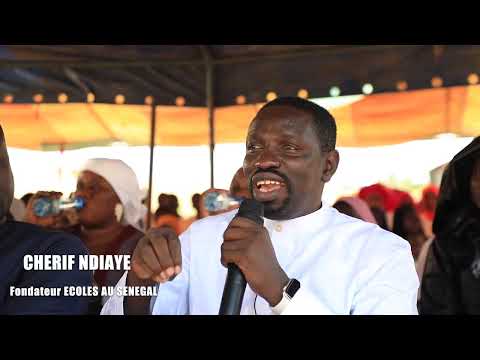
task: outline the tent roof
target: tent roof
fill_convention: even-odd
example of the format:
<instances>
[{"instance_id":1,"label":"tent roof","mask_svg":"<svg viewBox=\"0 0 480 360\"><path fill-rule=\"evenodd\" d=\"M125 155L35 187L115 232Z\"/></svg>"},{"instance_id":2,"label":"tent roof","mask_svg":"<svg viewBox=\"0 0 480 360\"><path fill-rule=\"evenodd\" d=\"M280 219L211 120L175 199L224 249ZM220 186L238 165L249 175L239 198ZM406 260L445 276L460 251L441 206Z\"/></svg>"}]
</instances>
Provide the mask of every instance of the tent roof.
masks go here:
<instances>
[{"instance_id":1,"label":"tent roof","mask_svg":"<svg viewBox=\"0 0 480 360\"><path fill-rule=\"evenodd\" d=\"M307 89L310 98L327 97L332 86L340 87L342 95L361 94L363 84L372 83L375 93L396 91L397 81L407 81L409 89L431 88L431 78L438 76L442 78L444 86L466 85L469 73L480 72L480 46L475 45L235 45L1 45L0 50L0 95L12 95L15 103L32 103L34 94L43 94L43 103L58 103L58 94L65 93L70 102L85 102L88 93L94 93L96 103L114 103L117 95L124 95L127 104L144 104L146 96L153 96L159 105L174 105L176 97L183 96L187 106L206 106L206 59L210 59L215 67L214 89L217 106L235 105L237 96L244 95L248 104L264 102L267 92L274 92L279 95L296 95L300 89Z\"/></svg>"},{"instance_id":2,"label":"tent roof","mask_svg":"<svg viewBox=\"0 0 480 360\"><path fill-rule=\"evenodd\" d=\"M338 125L338 146L373 146L395 144L417 139L427 139L443 133L454 133L460 136L477 136L480 132L480 86L465 86L396 93L390 93L367 96L356 102L331 109ZM59 149L61 144L67 148L109 144L113 142L125 142L132 145L149 145L151 107L143 105L83 104L8 104L0 105L0 118L9 146L34 149ZM157 106L157 119L156 144L173 146L204 145L209 144L208 112L205 108L164 106ZM216 108L215 138L217 143L233 143L244 142L248 126L261 104Z\"/></svg>"}]
</instances>

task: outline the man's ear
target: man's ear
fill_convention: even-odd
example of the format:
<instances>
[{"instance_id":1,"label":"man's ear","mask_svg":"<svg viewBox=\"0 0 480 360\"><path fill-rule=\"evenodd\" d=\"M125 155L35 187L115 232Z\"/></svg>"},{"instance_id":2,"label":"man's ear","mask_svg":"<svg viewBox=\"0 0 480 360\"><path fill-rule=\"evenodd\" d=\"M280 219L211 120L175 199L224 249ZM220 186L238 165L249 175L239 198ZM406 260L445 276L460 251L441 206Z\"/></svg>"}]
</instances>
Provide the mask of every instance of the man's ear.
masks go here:
<instances>
[{"instance_id":1,"label":"man's ear","mask_svg":"<svg viewBox=\"0 0 480 360\"><path fill-rule=\"evenodd\" d=\"M337 150L333 150L324 154L325 164L324 170L322 176L322 180L325 184L326 183L330 180L335 173L338 167L339 163L339 154Z\"/></svg>"}]
</instances>

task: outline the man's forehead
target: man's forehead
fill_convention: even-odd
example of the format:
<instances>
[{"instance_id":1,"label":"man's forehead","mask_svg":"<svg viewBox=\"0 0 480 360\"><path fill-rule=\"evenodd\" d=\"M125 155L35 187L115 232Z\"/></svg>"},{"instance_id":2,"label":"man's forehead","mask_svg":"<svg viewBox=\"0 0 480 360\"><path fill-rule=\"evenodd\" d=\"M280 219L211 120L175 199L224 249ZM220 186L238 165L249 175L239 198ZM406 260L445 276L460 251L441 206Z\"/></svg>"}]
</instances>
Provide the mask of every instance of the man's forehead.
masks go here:
<instances>
[{"instance_id":1,"label":"man's forehead","mask_svg":"<svg viewBox=\"0 0 480 360\"><path fill-rule=\"evenodd\" d=\"M251 123L251 126L254 126L280 124L284 127L295 129L296 127L300 130L304 129L306 125L310 123L313 119L311 114L301 109L299 109L289 106L279 105L264 109L258 113Z\"/></svg>"},{"instance_id":2,"label":"man's forehead","mask_svg":"<svg viewBox=\"0 0 480 360\"><path fill-rule=\"evenodd\" d=\"M268 133L274 135L272 134L287 136L303 136L306 132L310 132L311 118L307 113L301 113L290 116L286 114L282 114L282 116L275 117L271 116L257 116L252 122L248 130L248 136L254 136Z\"/></svg>"}]
</instances>

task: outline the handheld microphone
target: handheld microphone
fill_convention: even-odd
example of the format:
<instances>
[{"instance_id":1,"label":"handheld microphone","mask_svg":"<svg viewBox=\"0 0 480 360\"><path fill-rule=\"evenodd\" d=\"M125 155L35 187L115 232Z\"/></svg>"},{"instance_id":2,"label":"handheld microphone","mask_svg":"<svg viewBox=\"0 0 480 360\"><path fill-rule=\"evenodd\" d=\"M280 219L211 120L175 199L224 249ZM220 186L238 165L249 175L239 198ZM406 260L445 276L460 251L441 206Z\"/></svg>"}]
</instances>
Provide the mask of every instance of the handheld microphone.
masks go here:
<instances>
[{"instance_id":1,"label":"handheld microphone","mask_svg":"<svg viewBox=\"0 0 480 360\"><path fill-rule=\"evenodd\" d=\"M239 315L241 308L246 287L246 280L243 274L236 264L228 264L228 271L222 298L219 315ZM236 217L241 217L249 219L261 225L264 223L263 216L264 211L263 204L255 200L245 199L240 206L239 210Z\"/></svg>"}]
</instances>

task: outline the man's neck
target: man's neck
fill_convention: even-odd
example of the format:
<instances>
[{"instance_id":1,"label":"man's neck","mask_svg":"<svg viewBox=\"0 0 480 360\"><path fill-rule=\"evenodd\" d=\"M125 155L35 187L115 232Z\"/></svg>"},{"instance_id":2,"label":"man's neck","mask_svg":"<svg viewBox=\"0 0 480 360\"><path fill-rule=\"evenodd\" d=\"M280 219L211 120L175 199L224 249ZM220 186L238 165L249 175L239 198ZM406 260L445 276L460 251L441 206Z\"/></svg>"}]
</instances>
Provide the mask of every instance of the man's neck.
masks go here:
<instances>
[{"instance_id":1,"label":"man's neck","mask_svg":"<svg viewBox=\"0 0 480 360\"><path fill-rule=\"evenodd\" d=\"M319 207L312 210L303 211L291 216L278 216L278 217L273 214L270 216L265 216L267 219L275 221L287 221L302 217L307 216L316 212L320 210L323 206L323 202L321 202Z\"/></svg>"},{"instance_id":2,"label":"man's neck","mask_svg":"<svg viewBox=\"0 0 480 360\"><path fill-rule=\"evenodd\" d=\"M0 225L4 224L6 221L6 217L4 217L0 219Z\"/></svg>"}]
</instances>

